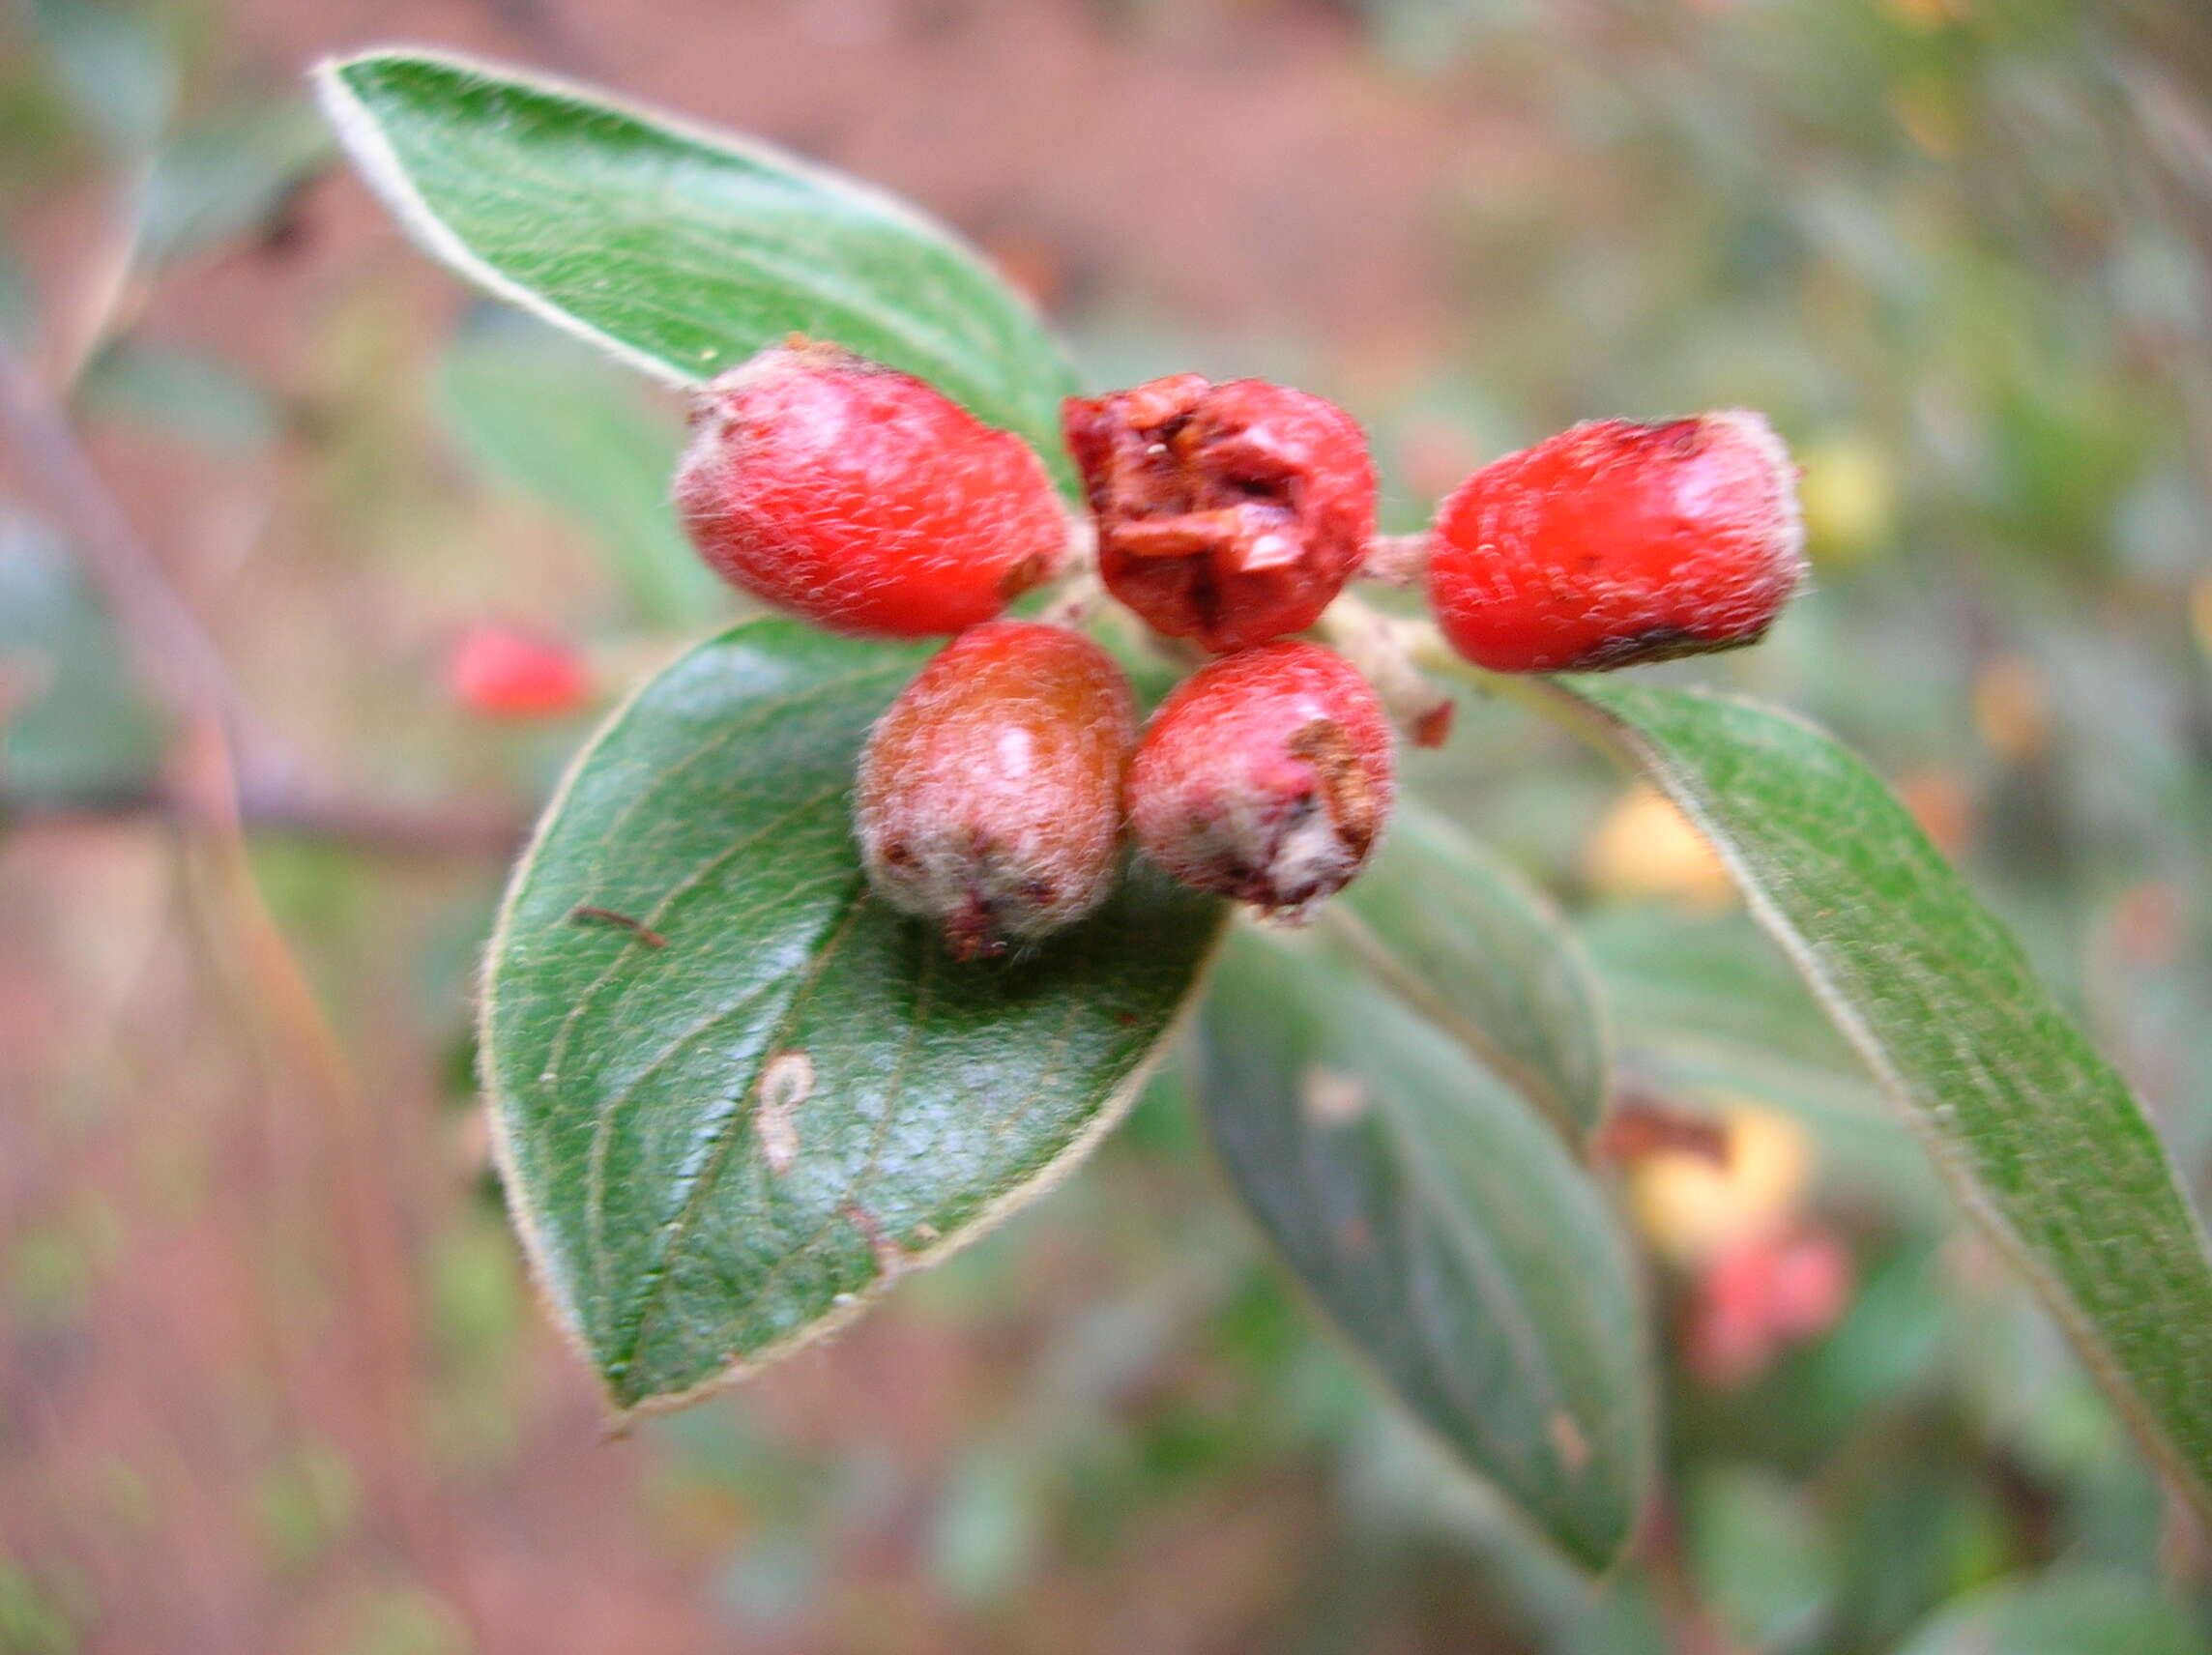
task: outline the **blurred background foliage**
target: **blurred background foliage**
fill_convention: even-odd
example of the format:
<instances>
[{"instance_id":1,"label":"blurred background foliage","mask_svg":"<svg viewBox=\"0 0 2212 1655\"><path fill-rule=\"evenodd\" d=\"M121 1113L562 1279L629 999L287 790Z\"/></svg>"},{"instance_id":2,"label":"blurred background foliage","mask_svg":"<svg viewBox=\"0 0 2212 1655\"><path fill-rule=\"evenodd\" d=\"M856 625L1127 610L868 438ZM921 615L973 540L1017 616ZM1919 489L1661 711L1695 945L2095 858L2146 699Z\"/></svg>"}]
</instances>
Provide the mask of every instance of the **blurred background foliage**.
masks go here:
<instances>
[{"instance_id":1,"label":"blurred background foliage","mask_svg":"<svg viewBox=\"0 0 2212 1655\"><path fill-rule=\"evenodd\" d=\"M469 979L512 839L598 704L740 606L690 564L662 503L682 420L672 400L522 319L469 301L408 250L332 158L298 81L313 53L397 35L535 61L762 133L910 192L975 238L1062 323L1100 386L1181 368L1281 376L1341 400L1371 424L1396 529L1484 459L1582 418L1758 405L1799 451L1817 585L1761 651L1676 670L1799 707L1869 752L2136 1081L2203 1203L2212 1133L2212 17L2186 0L813 0L793 4L29 0L0 17L0 315L16 408L0 459L0 1650L953 1650L1731 1652L2205 1650L2212 1550L2167 1502L2052 1332L1951 1213L1930 1171L1671 813L1509 709L1466 705L1452 745L1410 764L1420 791L1505 850L1564 903L1608 991L1624 1125L1608 1140L1661 1306L1666 1490L1633 1562L1594 1589L1531 1543L1377 1399L1272 1271L1202 1151L1179 1061L1083 1176L834 1342L737 1393L603 1443L589 1380L534 1307L488 1176L466 1032ZM193 618L250 740L226 754L178 711L163 594Z\"/></svg>"}]
</instances>

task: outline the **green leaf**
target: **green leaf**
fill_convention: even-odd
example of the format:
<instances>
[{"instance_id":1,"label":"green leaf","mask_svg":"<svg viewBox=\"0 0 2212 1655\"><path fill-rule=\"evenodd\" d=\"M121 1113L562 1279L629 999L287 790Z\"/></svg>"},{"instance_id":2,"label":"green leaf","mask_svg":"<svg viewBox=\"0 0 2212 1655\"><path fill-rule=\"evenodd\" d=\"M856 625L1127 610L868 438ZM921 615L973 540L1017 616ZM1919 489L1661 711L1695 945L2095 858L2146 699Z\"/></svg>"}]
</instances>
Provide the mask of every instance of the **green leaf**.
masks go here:
<instances>
[{"instance_id":1,"label":"green leaf","mask_svg":"<svg viewBox=\"0 0 2212 1655\"><path fill-rule=\"evenodd\" d=\"M700 630L702 617L728 616L735 598L686 543L668 506L668 489L682 441L680 421L640 394L636 381L570 339L526 323L470 328L447 352L440 386L443 420L478 467L521 490L595 536L645 619L655 624Z\"/></svg>"},{"instance_id":2,"label":"green leaf","mask_svg":"<svg viewBox=\"0 0 2212 1655\"><path fill-rule=\"evenodd\" d=\"M1324 930L1383 985L1464 1045L1483 1063L1521 1090L1577 1142L1596 1126L1606 1105L1607 1059L1595 995L1578 946L1554 906L1518 870L1432 812L1402 799L1381 852L1372 866L1323 912Z\"/></svg>"},{"instance_id":3,"label":"green leaf","mask_svg":"<svg viewBox=\"0 0 2212 1655\"><path fill-rule=\"evenodd\" d=\"M928 380L987 422L1027 437L1068 487L1073 478L1060 436L1059 401L1076 387L1063 354L1031 307L967 245L903 201L745 138L607 101L596 94L450 56L384 53L324 63L316 73L326 110L355 161L423 247L485 289L586 338L658 378L684 385L710 378L795 332L833 342Z\"/></svg>"},{"instance_id":4,"label":"green leaf","mask_svg":"<svg viewBox=\"0 0 2212 1655\"><path fill-rule=\"evenodd\" d=\"M1554 1132L1450 1037L1306 944L1276 943L1241 929L1230 945L1206 1004L1199 1062L1205 1118L1233 1183L1318 1304L1414 1415L1574 1559L1597 1569L1616 1556L1632 1529L1653 1447L1647 1334L1633 1261L1603 1196Z\"/></svg>"},{"instance_id":5,"label":"green leaf","mask_svg":"<svg viewBox=\"0 0 2212 1655\"><path fill-rule=\"evenodd\" d=\"M1946 1608L1898 1647L1897 1655L2084 1655L2093 1651L2131 1655L2204 1655L2209 1645L2184 1611L2140 1578L2081 1568L2057 1570L2042 1577L1998 1582Z\"/></svg>"},{"instance_id":6,"label":"green leaf","mask_svg":"<svg viewBox=\"0 0 2212 1655\"><path fill-rule=\"evenodd\" d=\"M328 132L304 100L254 104L182 131L160 152L145 186L137 251L144 264L158 267L253 231L300 186L326 163L330 148Z\"/></svg>"},{"instance_id":7,"label":"green leaf","mask_svg":"<svg viewBox=\"0 0 2212 1655\"><path fill-rule=\"evenodd\" d=\"M1853 1049L1839 1036L1769 939L1744 915L1700 920L1665 908L1633 908L1590 913L1578 928L1604 999L1623 1086L1736 1094L1854 1131L1896 1140L1904 1157L1923 1172L1927 1163Z\"/></svg>"},{"instance_id":8,"label":"green leaf","mask_svg":"<svg viewBox=\"0 0 2212 1655\"><path fill-rule=\"evenodd\" d=\"M281 414L265 391L220 358L124 336L110 341L88 365L76 388L77 406L89 416L128 419L181 442L191 443L223 457L242 457L266 450L281 432Z\"/></svg>"},{"instance_id":9,"label":"green leaf","mask_svg":"<svg viewBox=\"0 0 2212 1655\"><path fill-rule=\"evenodd\" d=\"M1734 1645L1778 1655L1816 1646L1835 1607L1838 1585L1837 1549L1815 1502L1774 1471L1747 1466L1705 1465L1689 1479L1682 1496L1686 1553L1700 1599L1733 1637Z\"/></svg>"},{"instance_id":10,"label":"green leaf","mask_svg":"<svg viewBox=\"0 0 2212 1655\"><path fill-rule=\"evenodd\" d=\"M1761 1054L1772 1062L1820 1076L1886 1120L1894 1118L1872 1085L1856 1053L1836 1031L1800 979L1787 970L1772 942L1742 913L1692 917L1674 906L1646 905L1600 909L1579 915L1579 934L1596 975L1618 1040L1678 1041L1734 1054Z\"/></svg>"},{"instance_id":11,"label":"green leaf","mask_svg":"<svg viewBox=\"0 0 2212 1655\"><path fill-rule=\"evenodd\" d=\"M1640 906L1599 911L1581 916L1577 931L1591 963L1612 1032L1620 1086L1677 1105L1708 1109L1736 1100L1787 1111L1814 1130L1823 1177L1917 1223L1947 1228L1956 1208L1914 1135L1767 937L1741 912L1699 920L1673 909Z\"/></svg>"},{"instance_id":12,"label":"green leaf","mask_svg":"<svg viewBox=\"0 0 2212 1655\"><path fill-rule=\"evenodd\" d=\"M44 51L53 73L82 120L118 155L131 160L153 149L177 102L176 71L169 44L143 10L109 0L30 0L23 12L30 30Z\"/></svg>"},{"instance_id":13,"label":"green leaf","mask_svg":"<svg viewBox=\"0 0 2212 1655\"><path fill-rule=\"evenodd\" d=\"M61 541L38 523L13 514L0 504L0 788L24 799L44 802L91 802L146 788L158 775L164 734L160 712L138 685L124 642L73 567Z\"/></svg>"},{"instance_id":14,"label":"green leaf","mask_svg":"<svg viewBox=\"0 0 2212 1655\"><path fill-rule=\"evenodd\" d=\"M1908 1115L1964 1205L2023 1270L2151 1455L2200 1508L2212 1514L2212 1278L2201 1231L2157 1136L2123 1081L2035 980L2020 948L1864 764L1810 724L1765 708L1714 695L1580 679L1540 688L1570 719L1645 771L1715 844L1761 919L1807 979L1824 1009Z\"/></svg>"},{"instance_id":15,"label":"green leaf","mask_svg":"<svg viewBox=\"0 0 2212 1655\"><path fill-rule=\"evenodd\" d=\"M1034 1197L1073 1165L1124 1110L1217 936L1220 906L1139 869L1091 919L1005 960L960 967L923 926L891 913L870 895L850 834L847 793L864 732L917 665L918 653L830 637L784 621L759 621L697 648L658 676L600 732L570 772L514 876L491 947L481 1018L485 1075L511 1205L548 1296L622 1408L668 1400L756 1368L844 1321L906 1266L933 1262Z\"/></svg>"}]
</instances>

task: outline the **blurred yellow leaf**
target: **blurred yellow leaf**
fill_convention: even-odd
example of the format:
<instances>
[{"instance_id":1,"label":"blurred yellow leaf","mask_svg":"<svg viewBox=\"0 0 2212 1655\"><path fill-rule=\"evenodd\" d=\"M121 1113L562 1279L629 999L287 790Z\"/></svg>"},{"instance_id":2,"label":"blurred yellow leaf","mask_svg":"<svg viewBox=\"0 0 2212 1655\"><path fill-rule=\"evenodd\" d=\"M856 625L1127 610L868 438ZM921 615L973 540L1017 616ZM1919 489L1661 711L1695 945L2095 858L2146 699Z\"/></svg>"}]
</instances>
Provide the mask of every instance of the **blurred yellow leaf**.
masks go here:
<instances>
[{"instance_id":1,"label":"blurred yellow leaf","mask_svg":"<svg viewBox=\"0 0 2212 1655\"><path fill-rule=\"evenodd\" d=\"M1659 1253L1678 1264L1692 1265L1753 1234L1781 1228L1800 1208L1813 1170L1812 1143L1804 1128L1790 1118L1743 1102L1727 1111L1727 1151L1724 1163L1691 1149L1663 1150L1639 1160L1631 1180L1632 1204L1637 1225Z\"/></svg>"},{"instance_id":2,"label":"blurred yellow leaf","mask_svg":"<svg viewBox=\"0 0 2212 1655\"><path fill-rule=\"evenodd\" d=\"M1674 806L1649 786L1638 785L1627 790L1599 823L1586 847L1585 865L1587 881L1600 895L1616 900L1669 900L1694 910L1713 912L1734 901L1734 888L1716 854Z\"/></svg>"}]
</instances>

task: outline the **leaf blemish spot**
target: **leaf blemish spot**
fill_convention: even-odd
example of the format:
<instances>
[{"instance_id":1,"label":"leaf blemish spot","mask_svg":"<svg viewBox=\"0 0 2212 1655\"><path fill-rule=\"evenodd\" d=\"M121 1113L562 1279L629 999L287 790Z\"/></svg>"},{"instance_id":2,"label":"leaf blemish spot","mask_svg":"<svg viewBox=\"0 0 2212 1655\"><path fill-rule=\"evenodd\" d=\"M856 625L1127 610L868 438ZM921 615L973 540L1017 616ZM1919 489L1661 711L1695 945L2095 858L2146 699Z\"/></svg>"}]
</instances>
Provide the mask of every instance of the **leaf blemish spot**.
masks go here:
<instances>
[{"instance_id":1,"label":"leaf blemish spot","mask_svg":"<svg viewBox=\"0 0 2212 1655\"><path fill-rule=\"evenodd\" d=\"M1358 1120L1367 1111L1370 1101L1366 1085L1357 1077L1344 1072L1317 1066L1306 1071L1301 1088L1301 1106L1308 1120L1318 1126L1344 1126Z\"/></svg>"},{"instance_id":2,"label":"leaf blemish spot","mask_svg":"<svg viewBox=\"0 0 2212 1655\"><path fill-rule=\"evenodd\" d=\"M569 917L572 922L607 925L626 931L650 948L659 949L667 945L667 937L648 927L640 920L616 911L598 906L583 905L571 910Z\"/></svg>"},{"instance_id":3,"label":"leaf blemish spot","mask_svg":"<svg viewBox=\"0 0 2212 1655\"><path fill-rule=\"evenodd\" d=\"M795 1112L812 1094L816 1073L810 1057L804 1051L780 1052L764 1067L758 1086L758 1100L752 1124L771 1174L781 1177L795 1165L799 1145Z\"/></svg>"},{"instance_id":4,"label":"leaf blemish spot","mask_svg":"<svg viewBox=\"0 0 2212 1655\"><path fill-rule=\"evenodd\" d=\"M1591 1457L1587 1441L1572 1417L1561 1410L1550 1415L1547 1428L1554 1451L1564 1467L1571 1473L1582 1471Z\"/></svg>"},{"instance_id":5,"label":"leaf blemish spot","mask_svg":"<svg viewBox=\"0 0 2212 1655\"><path fill-rule=\"evenodd\" d=\"M856 1203L847 1203L841 1209L843 1215L868 1243L881 1277L887 1281L894 1277L908 1264L907 1255L896 1239L888 1234L869 1210Z\"/></svg>"}]
</instances>

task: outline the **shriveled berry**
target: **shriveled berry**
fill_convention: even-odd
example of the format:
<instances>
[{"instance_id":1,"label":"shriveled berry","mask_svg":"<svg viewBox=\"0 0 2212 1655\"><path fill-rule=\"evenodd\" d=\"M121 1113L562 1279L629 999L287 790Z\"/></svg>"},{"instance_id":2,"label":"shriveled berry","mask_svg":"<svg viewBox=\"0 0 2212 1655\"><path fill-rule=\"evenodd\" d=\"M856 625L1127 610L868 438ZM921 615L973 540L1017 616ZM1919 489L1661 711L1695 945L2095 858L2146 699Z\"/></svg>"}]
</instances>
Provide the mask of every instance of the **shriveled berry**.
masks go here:
<instances>
[{"instance_id":1,"label":"shriveled berry","mask_svg":"<svg viewBox=\"0 0 2212 1655\"><path fill-rule=\"evenodd\" d=\"M1121 790L1135 733L1134 706L1125 678L1102 649L1079 633L1036 623L1003 620L967 630L933 657L874 726L859 761L855 802L856 830L875 891L898 910L937 921L954 957L966 960L1002 952L1009 943L1041 937L1090 913L1110 893L1118 867Z\"/></svg>"},{"instance_id":2,"label":"shriveled berry","mask_svg":"<svg viewBox=\"0 0 2212 1655\"><path fill-rule=\"evenodd\" d=\"M985 426L924 382L830 345L799 341L761 353L703 390L693 408L694 434L675 477L674 495L684 525L703 558L734 586L837 631L894 636L945 634L994 618L1013 597L1053 572L1065 541L1065 515L1039 458L1020 437Z\"/></svg>"},{"instance_id":3,"label":"shriveled berry","mask_svg":"<svg viewBox=\"0 0 2212 1655\"><path fill-rule=\"evenodd\" d=\"M1216 384L1183 373L1094 399L1070 398L1063 406L1063 426L1098 522L1100 573L1109 591L1159 631L1217 653L1244 648L1312 625L1360 563L1375 528L1376 487L1365 438L1357 423L1331 403L1298 391L1252 379Z\"/></svg>"},{"instance_id":4,"label":"shriveled berry","mask_svg":"<svg viewBox=\"0 0 2212 1655\"><path fill-rule=\"evenodd\" d=\"M568 645L499 626L476 625L463 632L454 642L446 660L446 682L452 700L468 711L484 717L518 720L560 717L583 710L593 698L591 670L576 651Z\"/></svg>"},{"instance_id":5,"label":"shriveled berry","mask_svg":"<svg viewBox=\"0 0 2212 1655\"><path fill-rule=\"evenodd\" d=\"M1382 833L1394 795L1394 750L1389 723L1378 697L1349 661L1315 645L1286 639L1224 656L1187 679L1153 713L1131 764L1125 799L1133 834L1149 856L1183 883L1253 904L1280 918L1297 919L1351 880L1364 864Z\"/></svg>"},{"instance_id":6,"label":"shriveled berry","mask_svg":"<svg viewBox=\"0 0 2212 1655\"><path fill-rule=\"evenodd\" d=\"M1597 670L1745 645L1761 637L1805 572L1794 469L1782 442L1760 414L1733 409L1654 425L1609 420L1579 426L1479 470L1442 504L1436 520L1429 563L1429 595L1438 622L1455 650L1477 664L1499 672Z\"/></svg>"}]
</instances>

